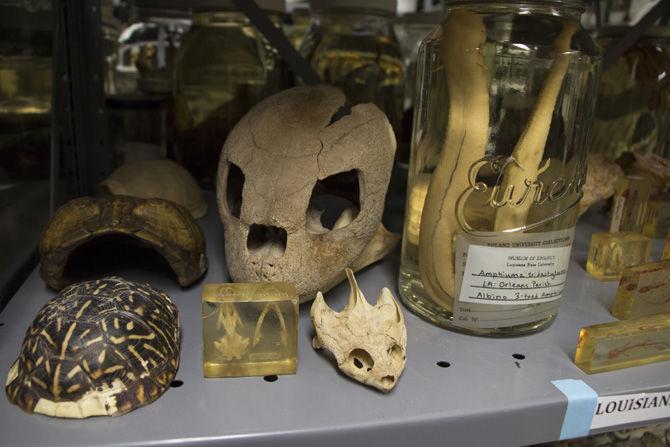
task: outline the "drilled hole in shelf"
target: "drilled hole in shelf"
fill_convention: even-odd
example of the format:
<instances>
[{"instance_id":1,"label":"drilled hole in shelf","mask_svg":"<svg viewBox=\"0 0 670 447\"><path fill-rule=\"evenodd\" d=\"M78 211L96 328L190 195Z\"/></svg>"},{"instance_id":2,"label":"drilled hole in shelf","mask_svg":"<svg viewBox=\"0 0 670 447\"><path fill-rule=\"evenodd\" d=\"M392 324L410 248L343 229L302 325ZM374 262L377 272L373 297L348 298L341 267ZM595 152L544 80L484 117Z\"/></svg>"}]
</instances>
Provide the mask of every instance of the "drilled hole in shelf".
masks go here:
<instances>
[{"instance_id":1,"label":"drilled hole in shelf","mask_svg":"<svg viewBox=\"0 0 670 447\"><path fill-rule=\"evenodd\" d=\"M263 377L263 379L267 382L274 382L278 380L278 376L276 375L268 375Z\"/></svg>"},{"instance_id":2,"label":"drilled hole in shelf","mask_svg":"<svg viewBox=\"0 0 670 447\"><path fill-rule=\"evenodd\" d=\"M0 322L0 327L4 326L5 323L4 322Z\"/></svg>"},{"instance_id":3,"label":"drilled hole in shelf","mask_svg":"<svg viewBox=\"0 0 670 447\"><path fill-rule=\"evenodd\" d=\"M522 360L525 359L525 355L517 353L516 353L512 355L512 357L518 360Z\"/></svg>"},{"instance_id":4,"label":"drilled hole in shelf","mask_svg":"<svg viewBox=\"0 0 670 447\"><path fill-rule=\"evenodd\" d=\"M178 388L182 386L183 385L183 381L179 380L174 380L170 383L170 387L174 388Z\"/></svg>"},{"instance_id":5,"label":"drilled hole in shelf","mask_svg":"<svg viewBox=\"0 0 670 447\"><path fill-rule=\"evenodd\" d=\"M440 367L442 368L446 368L450 367L450 363L445 361L439 361L435 364Z\"/></svg>"}]
</instances>

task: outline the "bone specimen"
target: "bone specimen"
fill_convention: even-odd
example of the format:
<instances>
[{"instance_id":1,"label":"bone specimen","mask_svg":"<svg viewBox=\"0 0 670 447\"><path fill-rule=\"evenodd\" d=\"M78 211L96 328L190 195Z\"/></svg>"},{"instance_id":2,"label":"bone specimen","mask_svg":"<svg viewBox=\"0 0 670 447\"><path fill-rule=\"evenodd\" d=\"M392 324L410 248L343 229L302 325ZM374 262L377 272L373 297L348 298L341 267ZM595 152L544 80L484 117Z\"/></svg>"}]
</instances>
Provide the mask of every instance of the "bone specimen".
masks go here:
<instances>
[{"instance_id":1,"label":"bone specimen","mask_svg":"<svg viewBox=\"0 0 670 447\"><path fill-rule=\"evenodd\" d=\"M217 187L219 208L225 231L225 253L230 275L235 282L290 282L295 284L301 301L312 300L318 290L326 291L344 278L341 274L345 267L360 268L378 260L391 250L399 238L381 227L381 218L396 145L393 131L384 113L374 104L359 104L348 109L343 92L328 86L311 87L303 86L286 90L259 103L236 126L225 143L220 160ZM343 202L341 213L332 216L332 226L328 224L327 203L318 201L325 197Z\"/></svg>"},{"instance_id":2,"label":"bone specimen","mask_svg":"<svg viewBox=\"0 0 670 447\"><path fill-rule=\"evenodd\" d=\"M269 311L272 311L280 323L279 334L281 345L286 346L288 345L288 335L285 321L278 304L276 303L268 303L264 308L259 318L258 318L254 333L254 338L253 345L255 346L259 344L262 338L262 329L265 318Z\"/></svg>"},{"instance_id":3,"label":"bone specimen","mask_svg":"<svg viewBox=\"0 0 670 447\"><path fill-rule=\"evenodd\" d=\"M453 307L449 297L454 295L454 263L443 261L452 257L454 248L453 240L459 228L455 215L455 205L459 196L466 189L470 167L484 155L488 137L489 105L487 70L481 50L486 40L486 30L481 17L470 12L455 9L443 23L444 34L451 37L442 40L441 59L446 71L449 97L449 122L441 157L433 173L428 190L421 219L419 253L419 265L422 282L429 295L449 310Z\"/></svg>"},{"instance_id":4,"label":"bone specimen","mask_svg":"<svg viewBox=\"0 0 670 447\"><path fill-rule=\"evenodd\" d=\"M315 349L327 349L334 355L339 369L344 373L355 380L388 393L395 385L405 366L407 337L403 314L388 288L383 288L374 307L368 303L357 284L351 269L345 269L351 289L347 307L339 313L335 312L325 303L322 293L318 293L311 309L311 318L316 331L313 343Z\"/></svg>"},{"instance_id":5,"label":"bone specimen","mask_svg":"<svg viewBox=\"0 0 670 447\"><path fill-rule=\"evenodd\" d=\"M619 176L623 175L623 170L615 163L602 154L589 154L587 158L587 172L586 181L583 187L583 196L579 204L579 211L580 215L596 202L607 199L614 195L616 181Z\"/></svg>"},{"instance_id":6,"label":"bone specimen","mask_svg":"<svg viewBox=\"0 0 670 447\"><path fill-rule=\"evenodd\" d=\"M226 334L218 341L214 343L217 349L225 360L237 359L241 359L243 354L245 353L249 344L249 339L243 337L237 333L237 326L242 324L239 314L233 303L221 304L217 328L225 328Z\"/></svg>"}]
</instances>

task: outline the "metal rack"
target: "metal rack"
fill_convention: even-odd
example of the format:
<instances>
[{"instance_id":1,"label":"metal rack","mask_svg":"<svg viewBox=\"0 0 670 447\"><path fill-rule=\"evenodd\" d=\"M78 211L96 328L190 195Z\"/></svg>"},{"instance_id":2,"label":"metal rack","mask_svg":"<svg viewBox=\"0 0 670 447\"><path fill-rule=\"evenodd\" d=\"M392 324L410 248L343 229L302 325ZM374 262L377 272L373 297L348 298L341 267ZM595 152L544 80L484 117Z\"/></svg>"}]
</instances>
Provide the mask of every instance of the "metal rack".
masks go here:
<instances>
[{"instance_id":1,"label":"metal rack","mask_svg":"<svg viewBox=\"0 0 670 447\"><path fill-rule=\"evenodd\" d=\"M183 327L181 364L177 377L184 385L171 389L154 403L119 418L95 418L81 421L61 420L24 413L5 399L0 399L0 428L5 446L85 446L172 445L263 446L267 445L318 446L366 445L405 446L415 443L451 446L488 446L523 445L558 440L567 400L550 382L557 379L582 379L601 395L663 391L670 390L670 362L588 376L571 363L580 326L613 320L608 310L616 292L617 282L599 282L589 278L583 269L590 234L605 227L605 216L590 211L579 224L561 310L555 323L546 331L526 337L503 339L480 338L449 332L430 325L404 309L408 332L408 364L395 390L387 395L357 384L337 372L331 358L311 348L313 331L309 317L309 304L301 306L298 374L269 382L260 377L224 379L203 379L200 314L202 284L228 281L223 252L223 231L211 195L209 212L201 222L208 244L209 270L203 282L182 291L171 277L139 271L117 272L130 279L149 282L169 293L179 308ZM0 370L5 375L19 351L25 331L41 306L54 295L34 271L0 315ZM397 294L396 281L399 261L396 254L356 275L366 297L374 300L381 287L388 286ZM345 307L349 287L344 283L326 295L328 303L336 309ZM603 432L624 428L617 426L599 429ZM656 256L662 247L656 243Z\"/></svg>"}]
</instances>

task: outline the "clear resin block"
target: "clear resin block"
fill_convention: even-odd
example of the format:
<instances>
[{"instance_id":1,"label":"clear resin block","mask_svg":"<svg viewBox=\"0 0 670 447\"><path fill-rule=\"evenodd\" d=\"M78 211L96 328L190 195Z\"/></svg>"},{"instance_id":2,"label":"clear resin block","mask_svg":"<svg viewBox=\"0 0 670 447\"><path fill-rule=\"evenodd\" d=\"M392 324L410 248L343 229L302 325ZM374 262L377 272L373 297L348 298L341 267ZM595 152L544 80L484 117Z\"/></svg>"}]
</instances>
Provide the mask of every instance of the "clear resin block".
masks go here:
<instances>
[{"instance_id":1,"label":"clear resin block","mask_svg":"<svg viewBox=\"0 0 670 447\"><path fill-rule=\"evenodd\" d=\"M229 284L208 284L204 286L202 300L203 346L203 367L205 377L259 376L281 374L295 374L297 367L297 344L298 296L294 285L286 283L231 283Z\"/></svg>"},{"instance_id":2,"label":"clear resin block","mask_svg":"<svg viewBox=\"0 0 670 447\"><path fill-rule=\"evenodd\" d=\"M643 229L643 234L651 238L664 238L670 229L670 201L664 201L650 201L647 205L647 214L645 223Z\"/></svg>"},{"instance_id":3,"label":"clear resin block","mask_svg":"<svg viewBox=\"0 0 670 447\"><path fill-rule=\"evenodd\" d=\"M649 263L626 268L622 273L615 301L612 310L612 315L619 319L627 319L663 313L670 313L670 259L657 262Z\"/></svg>"},{"instance_id":4,"label":"clear resin block","mask_svg":"<svg viewBox=\"0 0 670 447\"><path fill-rule=\"evenodd\" d=\"M669 231L666 237L665 243L662 256L662 259L670 259L670 231Z\"/></svg>"},{"instance_id":5,"label":"clear resin block","mask_svg":"<svg viewBox=\"0 0 670 447\"><path fill-rule=\"evenodd\" d=\"M613 233L627 231L631 231L642 232L645 220L647 203L650 191L650 183L647 178L639 176L630 175L619 177L616 184L616 191L613 199L613 203L610 220L610 226L609 231Z\"/></svg>"},{"instance_id":6,"label":"clear resin block","mask_svg":"<svg viewBox=\"0 0 670 447\"><path fill-rule=\"evenodd\" d=\"M595 325L582 328L580 334L575 356L575 364L586 373L595 373L615 370L663 361L670 360L670 314L661 314L634 319Z\"/></svg>"},{"instance_id":7,"label":"clear resin block","mask_svg":"<svg viewBox=\"0 0 670 447\"><path fill-rule=\"evenodd\" d=\"M612 233L593 233L590 243L586 267L587 272L596 279L603 280L617 280L625 267L646 263L651 260L651 239L636 232L626 232Z\"/></svg>"}]
</instances>

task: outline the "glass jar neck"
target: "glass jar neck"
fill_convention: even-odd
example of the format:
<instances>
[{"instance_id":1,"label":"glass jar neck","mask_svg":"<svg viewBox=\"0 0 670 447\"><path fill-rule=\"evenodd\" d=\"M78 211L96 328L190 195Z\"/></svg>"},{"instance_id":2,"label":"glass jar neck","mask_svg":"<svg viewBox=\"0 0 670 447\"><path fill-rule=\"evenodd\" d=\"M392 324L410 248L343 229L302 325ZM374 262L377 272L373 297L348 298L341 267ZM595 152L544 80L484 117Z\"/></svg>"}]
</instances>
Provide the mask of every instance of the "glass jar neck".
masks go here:
<instances>
[{"instance_id":1,"label":"glass jar neck","mask_svg":"<svg viewBox=\"0 0 670 447\"><path fill-rule=\"evenodd\" d=\"M489 13L500 14L531 15L546 15L576 19L579 19L584 10L583 5L579 1L569 2L553 2L549 1L543 2L539 1L531 2L480 2L472 1L460 3L448 4L445 7L446 14L455 9L461 9L485 14Z\"/></svg>"},{"instance_id":2,"label":"glass jar neck","mask_svg":"<svg viewBox=\"0 0 670 447\"><path fill-rule=\"evenodd\" d=\"M312 15L312 23L320 27L326 32L331 32L341 34L376 35L383 35L387 36L392 34L392 30L393 16L382 11L359 9L353 10L332 8L315 11Z\"/></svg>"}]
</instances>

